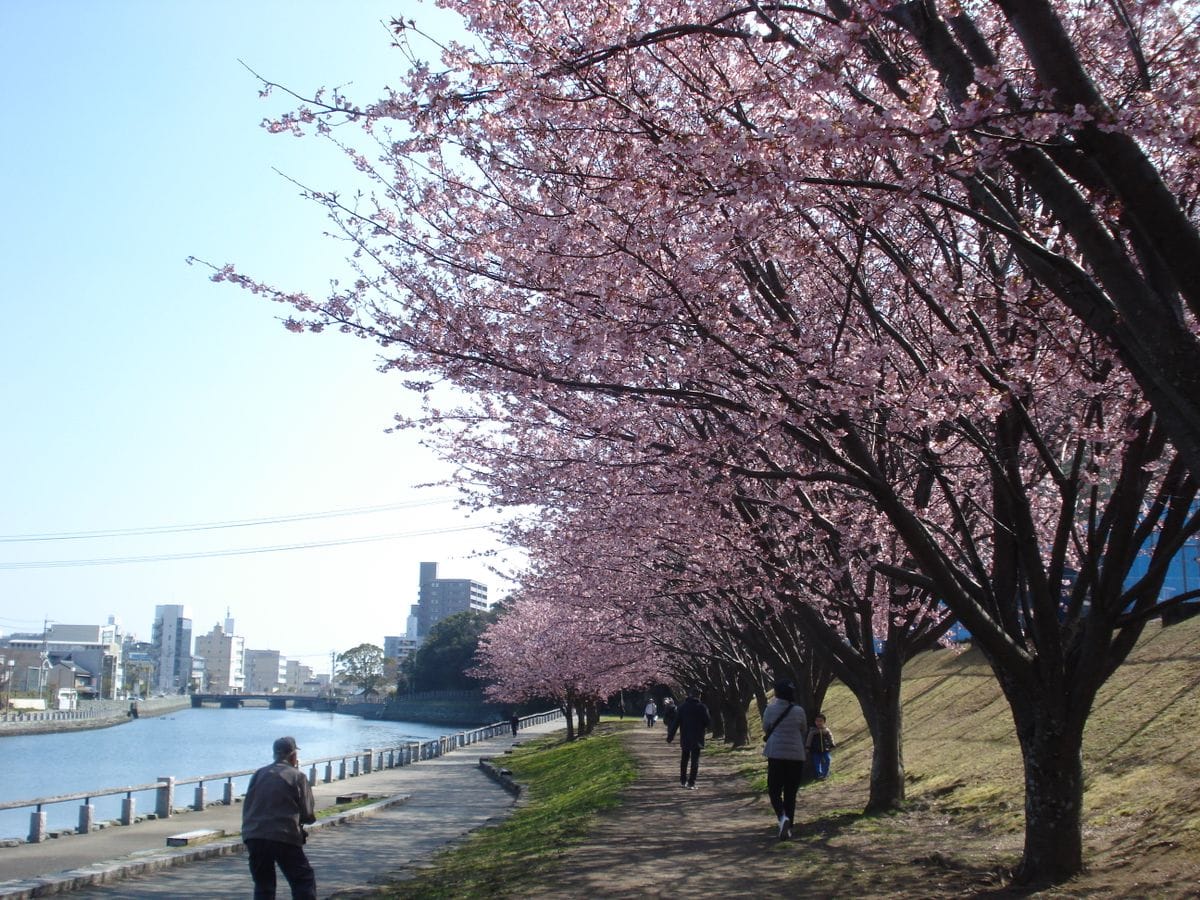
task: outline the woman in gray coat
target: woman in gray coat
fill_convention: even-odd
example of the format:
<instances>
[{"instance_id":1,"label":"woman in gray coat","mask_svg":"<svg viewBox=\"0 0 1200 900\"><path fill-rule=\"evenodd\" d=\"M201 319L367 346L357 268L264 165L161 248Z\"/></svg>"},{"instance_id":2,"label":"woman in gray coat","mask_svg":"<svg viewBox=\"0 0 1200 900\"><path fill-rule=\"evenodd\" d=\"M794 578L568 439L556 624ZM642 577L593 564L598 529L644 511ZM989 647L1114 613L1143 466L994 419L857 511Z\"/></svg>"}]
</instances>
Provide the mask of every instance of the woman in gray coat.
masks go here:
<instances>
[{"instance_id":1,"label":"woman in gray coat","mask_svg":"<svg viewBox=\"0 0 1200 900\"><path fill-rule=\"evenodd\" d=\"M807 721L804 709L795 703L795 690L791 681L778 681L774 688L775 697L763 712L762 720L765 742L763 755L767 757L768 790L770 801L779 821L779 840L790 837L795 815L796 795L801 782L806 754Z\"/></svg>"}]
</instances>

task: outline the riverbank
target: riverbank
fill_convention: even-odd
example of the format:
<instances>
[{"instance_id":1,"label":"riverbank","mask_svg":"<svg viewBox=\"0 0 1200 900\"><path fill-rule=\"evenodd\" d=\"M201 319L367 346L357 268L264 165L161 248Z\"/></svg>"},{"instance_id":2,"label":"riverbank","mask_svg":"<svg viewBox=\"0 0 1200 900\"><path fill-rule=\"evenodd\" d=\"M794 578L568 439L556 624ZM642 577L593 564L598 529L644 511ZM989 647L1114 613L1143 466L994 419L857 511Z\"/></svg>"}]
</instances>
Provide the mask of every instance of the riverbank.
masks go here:
<instances>
[{"instance_id":1,"label":"riverbank","mask_svg":"<svg viewBox=\"0 0 1200 900\"><path fill-rule=\"evenodd\" d=\"M315 784L314 793L318 809L335 805L338 796L359 791L378 801L364 818L315 830L305 849L317 873L320 895L367 887L398 868L424 864L434 853L478 828L510 813L514 805L511 795L480 766L480 758L500 756L513 747L514 739L506 727L497 735L413 765L380 769L342 781ZM77 897L244 897L249 893L250 881L238 839L230 838L182 851L166 851L165 838L177 833L211 828L234 836L240 829L240 805L213 804L201 812L179 810L180 815L96 831L88 834L0 850L0 898L23 898L70 890ZM563 729L562 717L523 729L519 739Z\"/></svg>"},{"instance_id":2,"label":"riverbank","mask_svg":"<svg viewBox=\"0 0 1200 900\"><path fill-rule=\"evenodd\" d=\"M93 701L76 710L11 713L0 716L0 736L39 734L106 728L132 721L129 701ZM137 703L139 717L150 717L162 715L190 707L190 698L186 696L170 696L143 700Z\"/></svg>"}]
</instances>

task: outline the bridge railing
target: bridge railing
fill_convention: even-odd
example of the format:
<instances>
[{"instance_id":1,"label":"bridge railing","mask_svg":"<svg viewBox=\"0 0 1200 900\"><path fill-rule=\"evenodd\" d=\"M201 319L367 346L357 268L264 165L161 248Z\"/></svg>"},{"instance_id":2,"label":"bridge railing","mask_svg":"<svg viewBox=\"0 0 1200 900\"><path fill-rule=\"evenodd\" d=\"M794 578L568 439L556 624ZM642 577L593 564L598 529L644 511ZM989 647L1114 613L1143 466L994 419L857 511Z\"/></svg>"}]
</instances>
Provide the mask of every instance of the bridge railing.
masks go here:
<instances>
[{"instance_id":1,"label":"bridge railing","mask_svg":"<svg viewBox=\"0 0 1200 900\"><path fill-rule=\"evenodd\" d=\"M153 792L155 818L171 817L176 811L176 789L193 784L192 802L187 807L198 812L217 802L232 806L238 799L238 779L248 780L259 767L248 769L181 778L162 776L156 782L63 794L26 800L0 802L0 812L31 807L28 843L39 843L48 839L47 806L81 801L75 834L88 834L97 827L95 800L121 797L119 825L131 825L137 821L138 795ZM436 758L457 749L510 732L510 722L500 722L423 741L408 741L382 748L367 748L303 762L310 784L329 783ZM520 727L528 727L562 718L562 711L556 709L520 718ZM208 786L221 784L221 800L209 799Z\"/></svg>"}]
</instances>

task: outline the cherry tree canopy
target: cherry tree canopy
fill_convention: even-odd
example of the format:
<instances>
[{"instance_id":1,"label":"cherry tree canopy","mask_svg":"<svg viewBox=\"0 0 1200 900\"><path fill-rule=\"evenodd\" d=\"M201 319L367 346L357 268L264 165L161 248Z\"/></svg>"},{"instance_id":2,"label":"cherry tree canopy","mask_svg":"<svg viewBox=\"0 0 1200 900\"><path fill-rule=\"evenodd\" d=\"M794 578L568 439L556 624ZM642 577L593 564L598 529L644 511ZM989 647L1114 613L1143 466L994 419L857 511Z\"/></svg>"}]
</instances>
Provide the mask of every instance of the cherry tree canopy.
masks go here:
<instances>
[{"instance_id":1,"label":"cherry tree canopy","mask_svg":"<svg viewBox=\"0 0 1200 900\"><path fill-rule=\"evenodd\" d=\"M705 479L753 524L770 507L770 563L819 606L839 572L868 591L889 625L899 598L943 601L983 647L1009 699L1026 763L1027 829L1023 874L1030 879L1067 877L1082 865L1080 741L1094 694L1156 611L1167 562L1200 523L1191 512L1200 447L1200 385L1195 331L1200 253L1192 206L1196 184L1195 28L1165 2L1106 7L1035 0L979 2L940 13L934 4L828 3L824 10L777 4L634 0L606 5L447 2L466 16L479 47L447 47L441 71L415 60L403 86L361 108L339 93L310 102L271 125L282 132L311 129L343 142L370 190L350 197L312 190L351 239L360 277L321 300L264 286L227 267L216 275L295 306L294 330L336 328L379 341L386 364L422 390L441 377L472 395L474 406L461 414L430 410L462 442L508 444L507 458L572 459L579 439L601 442L628 466L666 459L691 481ZM820 531L825 539L812 559L798 564L785 548ZM1134 561L1152 533L1157 540L1146 576L1128 584ZM546 476L539 463L519 486Z\"/></svg>"}]
</instances>

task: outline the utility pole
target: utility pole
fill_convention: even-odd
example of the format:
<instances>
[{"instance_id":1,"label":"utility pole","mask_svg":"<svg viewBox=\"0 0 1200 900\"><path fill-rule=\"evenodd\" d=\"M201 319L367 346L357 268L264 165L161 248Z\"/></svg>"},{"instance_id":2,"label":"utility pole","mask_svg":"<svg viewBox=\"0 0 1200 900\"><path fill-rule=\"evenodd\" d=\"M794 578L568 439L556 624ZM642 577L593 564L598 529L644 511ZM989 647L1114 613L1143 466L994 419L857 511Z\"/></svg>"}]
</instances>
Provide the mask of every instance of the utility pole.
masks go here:
<instances>
[{"instance_id":1,"label":"utility pole","mask_svg":"<svg viewBox=\"0 0 1200 900\"><path fill-rule=\"evenodd\" d=\"M48 679L49 662L48 643L48 633L51 622L48 618L44 618L43 635L43 646L40 654L39 677L39 697L45 700L45 695Z\"/></svg>"}]
</instances>

